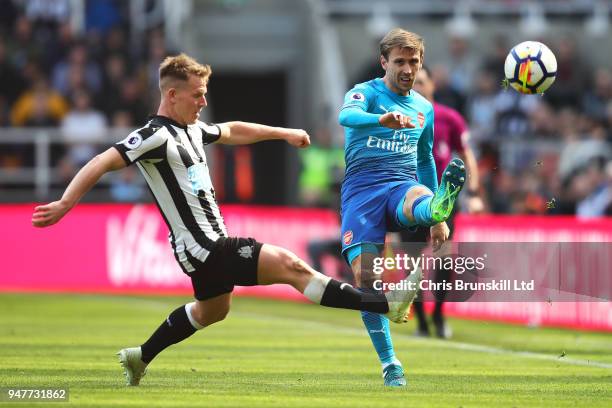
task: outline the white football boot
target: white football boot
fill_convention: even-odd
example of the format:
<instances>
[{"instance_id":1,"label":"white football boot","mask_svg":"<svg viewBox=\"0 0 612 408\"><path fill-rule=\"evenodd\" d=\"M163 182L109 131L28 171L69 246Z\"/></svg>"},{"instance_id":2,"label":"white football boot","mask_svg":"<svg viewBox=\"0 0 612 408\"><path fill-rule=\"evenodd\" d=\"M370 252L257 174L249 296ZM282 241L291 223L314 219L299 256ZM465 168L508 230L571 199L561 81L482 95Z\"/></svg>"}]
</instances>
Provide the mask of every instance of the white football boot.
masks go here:
<instances>
[{"instance_id":1,"label":"white football boot","mask_svg":"<svg viewBox=\"0 0 612 408\"><path fill-rule=\"evenodd\" d=\"M400 281L405 289L399 290L393 290L385 293L388 303L389 310L386 314L386 317L390 320L396 323L405 323L407 320L407 315L410 307L419 292L419 285L424 276L421 268L418 268L402 281Z\"/></svg>"},{"instance_id":2,"label":"white football boot","mask_svg":"<svg viewBox=\"0 0 612 408\"><path fill-rule=\"evenodd\" d=\"M145 376L147 364L142 361L142 353L140 347L134 347L132 348L127 348L120 350L117 354L119 357L119 361L124 370L127 381L127 385L134 386L138 386L141 379Z\"/></svg>"}]
</instances>

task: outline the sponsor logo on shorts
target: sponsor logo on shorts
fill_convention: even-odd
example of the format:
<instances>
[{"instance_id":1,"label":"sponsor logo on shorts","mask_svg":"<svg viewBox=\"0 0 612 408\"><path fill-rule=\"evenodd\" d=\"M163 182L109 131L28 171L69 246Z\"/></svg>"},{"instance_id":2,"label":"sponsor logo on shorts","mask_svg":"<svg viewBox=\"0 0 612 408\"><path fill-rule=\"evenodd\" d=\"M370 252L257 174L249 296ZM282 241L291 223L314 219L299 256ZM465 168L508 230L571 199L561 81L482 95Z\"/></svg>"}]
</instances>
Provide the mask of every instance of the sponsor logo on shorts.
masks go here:
<instances>
[{"instance_id":1,"label":"sponsor logo on shorts","mask_svg":"<svg viewBox=\"0 0 612 408\"><path fill-rule=\"evenodd\" d=\"M424 126L425 120L424 114L421 112L419 112L417 116L417 118L421 128L425 127Z\"/></svg>"},{"instance_id":2,"label":"sponsor logo on shorts","mask_svg":"<svg viewBox=\"0 0 612 408\"><path fill-rule=\"evenodd\" d=\"M248 259L252 258L253 252L253 247L251 246L242 246L244 247L239 248L237 252L241 257Z\"/></svg>"},{"instance_id":3,"label":"sponsor logo on shorts","mask_svg":"<svg viewBox=\"0 0 612 408\"><path fill-rule=\"evenodd\" d=\"M346 231L343 236L343 241L345 245L349 245L352 243L353 239L353 234L352 230L348 230L350 231Z\"/></svg>"}]
</instances>

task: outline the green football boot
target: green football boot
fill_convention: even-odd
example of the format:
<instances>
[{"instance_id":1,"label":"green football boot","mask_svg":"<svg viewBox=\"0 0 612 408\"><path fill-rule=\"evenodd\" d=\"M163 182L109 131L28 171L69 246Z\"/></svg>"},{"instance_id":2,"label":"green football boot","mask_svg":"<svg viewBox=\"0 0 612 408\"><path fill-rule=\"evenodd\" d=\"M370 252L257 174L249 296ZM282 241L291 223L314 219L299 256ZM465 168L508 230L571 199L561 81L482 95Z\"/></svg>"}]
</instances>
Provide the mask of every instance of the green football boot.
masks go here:
<instances>
[{"instance_id":1,"label":"green football boot","mask_svg":"<svg viewBox=\"0 0 612 408\"><path fill-rule=\"evenodd\" d=\"M444 222L449 218L452 212L459 193L463 187L466 179L466 175L464 162L460 159L454 158L447 166L443 173L438 189L434 195L430 205L431 206L432 218L436 223Z\"/></svg>"}]
</instances>

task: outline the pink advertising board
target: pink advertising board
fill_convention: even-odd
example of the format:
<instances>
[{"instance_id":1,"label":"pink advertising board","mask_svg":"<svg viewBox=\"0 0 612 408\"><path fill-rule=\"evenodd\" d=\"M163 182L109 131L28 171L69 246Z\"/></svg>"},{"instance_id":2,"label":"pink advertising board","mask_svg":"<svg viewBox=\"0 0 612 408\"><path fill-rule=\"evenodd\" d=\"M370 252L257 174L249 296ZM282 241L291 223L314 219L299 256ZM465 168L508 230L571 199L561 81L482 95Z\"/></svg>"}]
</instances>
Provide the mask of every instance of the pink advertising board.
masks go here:
<instances>
[{"instance_id":1,"label":"pink advertising board","mask_svg":"<svg viewBox=\"0 0 612 408\"><path fill-rule=\"evenodd\" d=\"M44 229L32 228L30 221L33 205L0 205L0 221L4 231L0 238L3 262L0 266L0 292L70 292L191 294L190 280L176 264L167 239L167 229L155 205L81 204L57 225ZM612 219L579 221L571 217L509 217L493 216L471 217L460 216L457 220L456 239L466 242L612 242ZM252 236L263 242L280 245L290 249L307 260L306 245L310 240L335 237L339 234L336 214L327 210L226 205L222 209L230 234L238 236ZM612 302L570 302L552 303L540 302L518 303L464 302L446 304L448 314L468 318L497 320L524 324L612 331ZM235 294L271 297L304 301L303 296L286 285L273 285L268 287L236 288ZM610 264L603 264L599 266L612 272Z\"/></svg>"},{"instance_id":2,"label":"pink advertising board","mask_svg":"<svg viewBox=\"0 0 612 408\"><path fill-rule=\"evenodd\" d=\"M190 280L177 265L168 241L168 230L156 207L152 205L97 205L81 204L73 209L61 222L49 228L39 229L31 226L30 221L33 205L6 205L1 207L0 220L6 233L0 239L4 260L0 268L0 291L69 291L119 293L163 293L192 294ZM222 207L226 223L232 235L256 237L260 241L290 248L300 257L306 258L306 244L311 239L332 237L338 234L336 215L324 210L231 206ZM250 288L237 288L236 292L260 296L273 296L292 299L303 299L299 293L281 284L268 287Z\"/></svg>"}]
</instances>

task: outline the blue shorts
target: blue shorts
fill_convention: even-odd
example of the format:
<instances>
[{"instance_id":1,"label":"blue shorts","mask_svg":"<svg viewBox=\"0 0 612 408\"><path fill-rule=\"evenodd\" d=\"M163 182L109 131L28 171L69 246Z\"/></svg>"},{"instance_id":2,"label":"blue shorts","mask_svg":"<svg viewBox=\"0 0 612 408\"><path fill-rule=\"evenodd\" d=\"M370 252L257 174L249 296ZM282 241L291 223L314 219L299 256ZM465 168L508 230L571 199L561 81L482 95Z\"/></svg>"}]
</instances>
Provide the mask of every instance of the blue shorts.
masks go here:
<instances>
[{"instance_id":1,"label":"blue shorts","mask_svg":"<svg viewBox=\"0 0 612 408\"><path fill-rule=\"evenodd\" d=\"M397 216L397 207L402 203L407 192L414 187L420 185L417 181L408 179L406 180L389 182L373 185L354 187L347 191L343 189L342 200L342 225L341 229L342 237L342 253L349 264L363 250L376 253L384 245L386 233L403 230L410 227L401 223Z\"/></svg>"}]
</instances>

